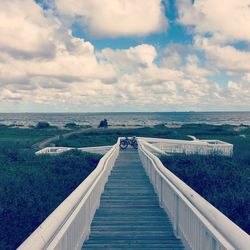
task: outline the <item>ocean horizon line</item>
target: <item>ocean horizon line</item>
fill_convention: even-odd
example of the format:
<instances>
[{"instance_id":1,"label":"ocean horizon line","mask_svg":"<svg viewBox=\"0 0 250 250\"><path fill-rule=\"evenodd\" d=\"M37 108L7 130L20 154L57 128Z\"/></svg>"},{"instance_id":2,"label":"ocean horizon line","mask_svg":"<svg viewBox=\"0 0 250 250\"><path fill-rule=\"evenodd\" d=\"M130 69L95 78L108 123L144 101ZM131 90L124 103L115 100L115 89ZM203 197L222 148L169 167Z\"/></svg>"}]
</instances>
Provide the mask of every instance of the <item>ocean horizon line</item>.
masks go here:
<instances>
[{"instance_id":1,"label":"ocean horizon line","mask_svg":"<svg viewBox=\"0 0 250 250\"><path fill-rule=\"evenodd\" d=\"M72 111L68 112L64 111L58 111L53 112L49 111L41 111L31 112L27 111L21 112L0 112L0 114L106 114L104 113L111 114L117 114L115 113L123 114L121 113L128 114L135 114L140 113L138 114L146 113L144 114L157 113L200 113L249 113L250 111L239 111L235 110L229 111L225 111L221 110L223 111L88 111L76 112Z\"/></svg>"}]
</instances>

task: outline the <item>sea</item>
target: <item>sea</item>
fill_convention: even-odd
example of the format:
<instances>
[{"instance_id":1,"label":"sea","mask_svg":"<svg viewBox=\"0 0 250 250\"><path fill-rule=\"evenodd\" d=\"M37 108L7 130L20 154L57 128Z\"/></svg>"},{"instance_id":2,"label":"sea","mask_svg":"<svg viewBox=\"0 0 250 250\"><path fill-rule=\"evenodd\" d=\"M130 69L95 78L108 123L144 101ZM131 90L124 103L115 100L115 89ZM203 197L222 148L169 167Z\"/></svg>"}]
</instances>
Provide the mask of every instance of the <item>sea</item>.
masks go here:
<instances>
[{"instance_id":1,"label":"sea","mask_svg":"<svg viewBox=\"0 0 250 250\"><path fill-rule=\"evenodd\" d=\"M189 123L200 123L221 125L222 124L238 125L242 124L246 125L250 125L250 112L147 112L132 113L128 112L117 112L113 113L0 113L0 124L22 126L27 126L36 125L40 121L44 121L48 122L52 125L59 126L63 126L67 123L71 123L73 122L79 125L86 125L97 126L102 119L107 119L109 125L118 126L152 126L160 124L175 124L179 125Z\"/></svg>"}]
</instances>

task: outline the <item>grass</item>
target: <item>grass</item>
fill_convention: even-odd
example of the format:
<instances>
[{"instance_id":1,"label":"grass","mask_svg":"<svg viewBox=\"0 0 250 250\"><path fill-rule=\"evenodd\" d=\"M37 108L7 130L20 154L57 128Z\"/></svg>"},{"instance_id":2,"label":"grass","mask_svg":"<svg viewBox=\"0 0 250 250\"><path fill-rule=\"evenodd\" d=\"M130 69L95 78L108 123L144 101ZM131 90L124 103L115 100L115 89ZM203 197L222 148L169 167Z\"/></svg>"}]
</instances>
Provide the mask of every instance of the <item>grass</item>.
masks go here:
<instances>
[{"instance_id":1,"label":"grass","mask_svg":"<svg viewBox=\"0 0 250 250\"><path fill-rule=\"evenodd\" d=\"M22 148L16 145L7 145L0 147L0 238L0 249L16 249L38 226L77 186L89 175L96 166L101 156L86 153L82 153L78 151L72 151L56 156L43 155L37 156L29 149Z\"/></svg>"},{"instance_id":2,"label":"grass","mask_svg":"<svg viewBox=\"0 0 250 250\"><path fill-rule=\"evenodd\" d=\"M56 146L77 147L99 146L110 145L116 143L118 137L128 136L149 137L167 138L182 139L189 139L186 134L177 132L179 131L172 129L159 125L152 128L147 127L143 128L132 128L110 129L104 128L94 129L70 136L67 138L62 138L54 142Z\"/></svg>"},{"instance_id":3,"label":"grass","mask_svg":"<svg viewBox=\"0 0 250 250\"><path fill-rule=\"evenodd\" d=\"M55 141L56 146L78 147L91 146L97 146L110 145L114 144L119 136L155 137L160 138L176 139L191 140L187 135L193 135L200 139L222 139L229 142L234 142L235 140L239 140L244 141L245 138L238 136L242 133L246 133L250 137L250 128L238 132L234 130L235 126L228 125L218 126L214 125L198 124L186 124L179 128L168 128L163 125L158 125L154 127L134 128L123 128L115 129L111 128L105 129L94 129L83 132L79 134L75 134L70 136L66 138L61 138Z\"/></svg>"},{"instance_id":4,"label":"grass","mask_svg":"<svg viewBox=\"0 0 250 250\"><path fill-rule=\"evenodd\" d=\"M24 147L30 146L35 143L42 140L65 132L64 130L61 130L56 127L52 127L42 129L30 128L21 128L11 127L3 125L0 125L0 144L2 145L7 144L11 144L11 143L20 145L21 146L26 146Z\"/></svg>"}]
</instances>

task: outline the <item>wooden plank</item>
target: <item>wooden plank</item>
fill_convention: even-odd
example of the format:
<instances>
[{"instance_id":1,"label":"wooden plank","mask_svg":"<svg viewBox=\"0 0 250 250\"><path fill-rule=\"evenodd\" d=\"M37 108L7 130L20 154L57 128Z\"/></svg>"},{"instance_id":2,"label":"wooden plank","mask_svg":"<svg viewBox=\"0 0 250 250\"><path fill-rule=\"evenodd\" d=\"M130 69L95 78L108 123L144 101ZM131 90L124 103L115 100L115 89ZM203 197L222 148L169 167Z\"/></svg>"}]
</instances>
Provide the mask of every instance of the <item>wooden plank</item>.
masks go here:
<instances>
[{"instance_id":1,"label":"wooden plank","mask_svg":"<svg viewBox=\"0 0 250 250\"><path fill-rule=\"evenodd\" d=\"M100 207L97 211L93 220L89 240L84 243L83 249L172 249L184 249L181 241L174 236L172 225L162 208L160 208L158 199L150 182L141 164L137 151L132 149L121 151L109 178L101 198Z\"/></svg>"}]
</instances>

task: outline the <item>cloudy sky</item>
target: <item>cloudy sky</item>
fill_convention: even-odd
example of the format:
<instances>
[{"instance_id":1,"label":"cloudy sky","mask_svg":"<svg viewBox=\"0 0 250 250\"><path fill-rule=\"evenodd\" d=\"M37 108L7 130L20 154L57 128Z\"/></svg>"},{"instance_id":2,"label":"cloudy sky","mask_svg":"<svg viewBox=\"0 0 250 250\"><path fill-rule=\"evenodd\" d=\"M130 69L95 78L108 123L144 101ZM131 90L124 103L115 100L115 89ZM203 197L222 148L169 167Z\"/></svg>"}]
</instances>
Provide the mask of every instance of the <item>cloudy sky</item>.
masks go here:
<instances>
[{"instance_id":1,"label":"cloudy sky","mask_svg":"<svg viewBox=\"0 0 250 250\"><path fill-rule=\"evenodd\" d=\"M197 111L236 110L243 111L250 110L250 0L161 0L19 0L1 1L0 15L0 112L48 112L125 111Z\"/></svg>"}]
</instances>

